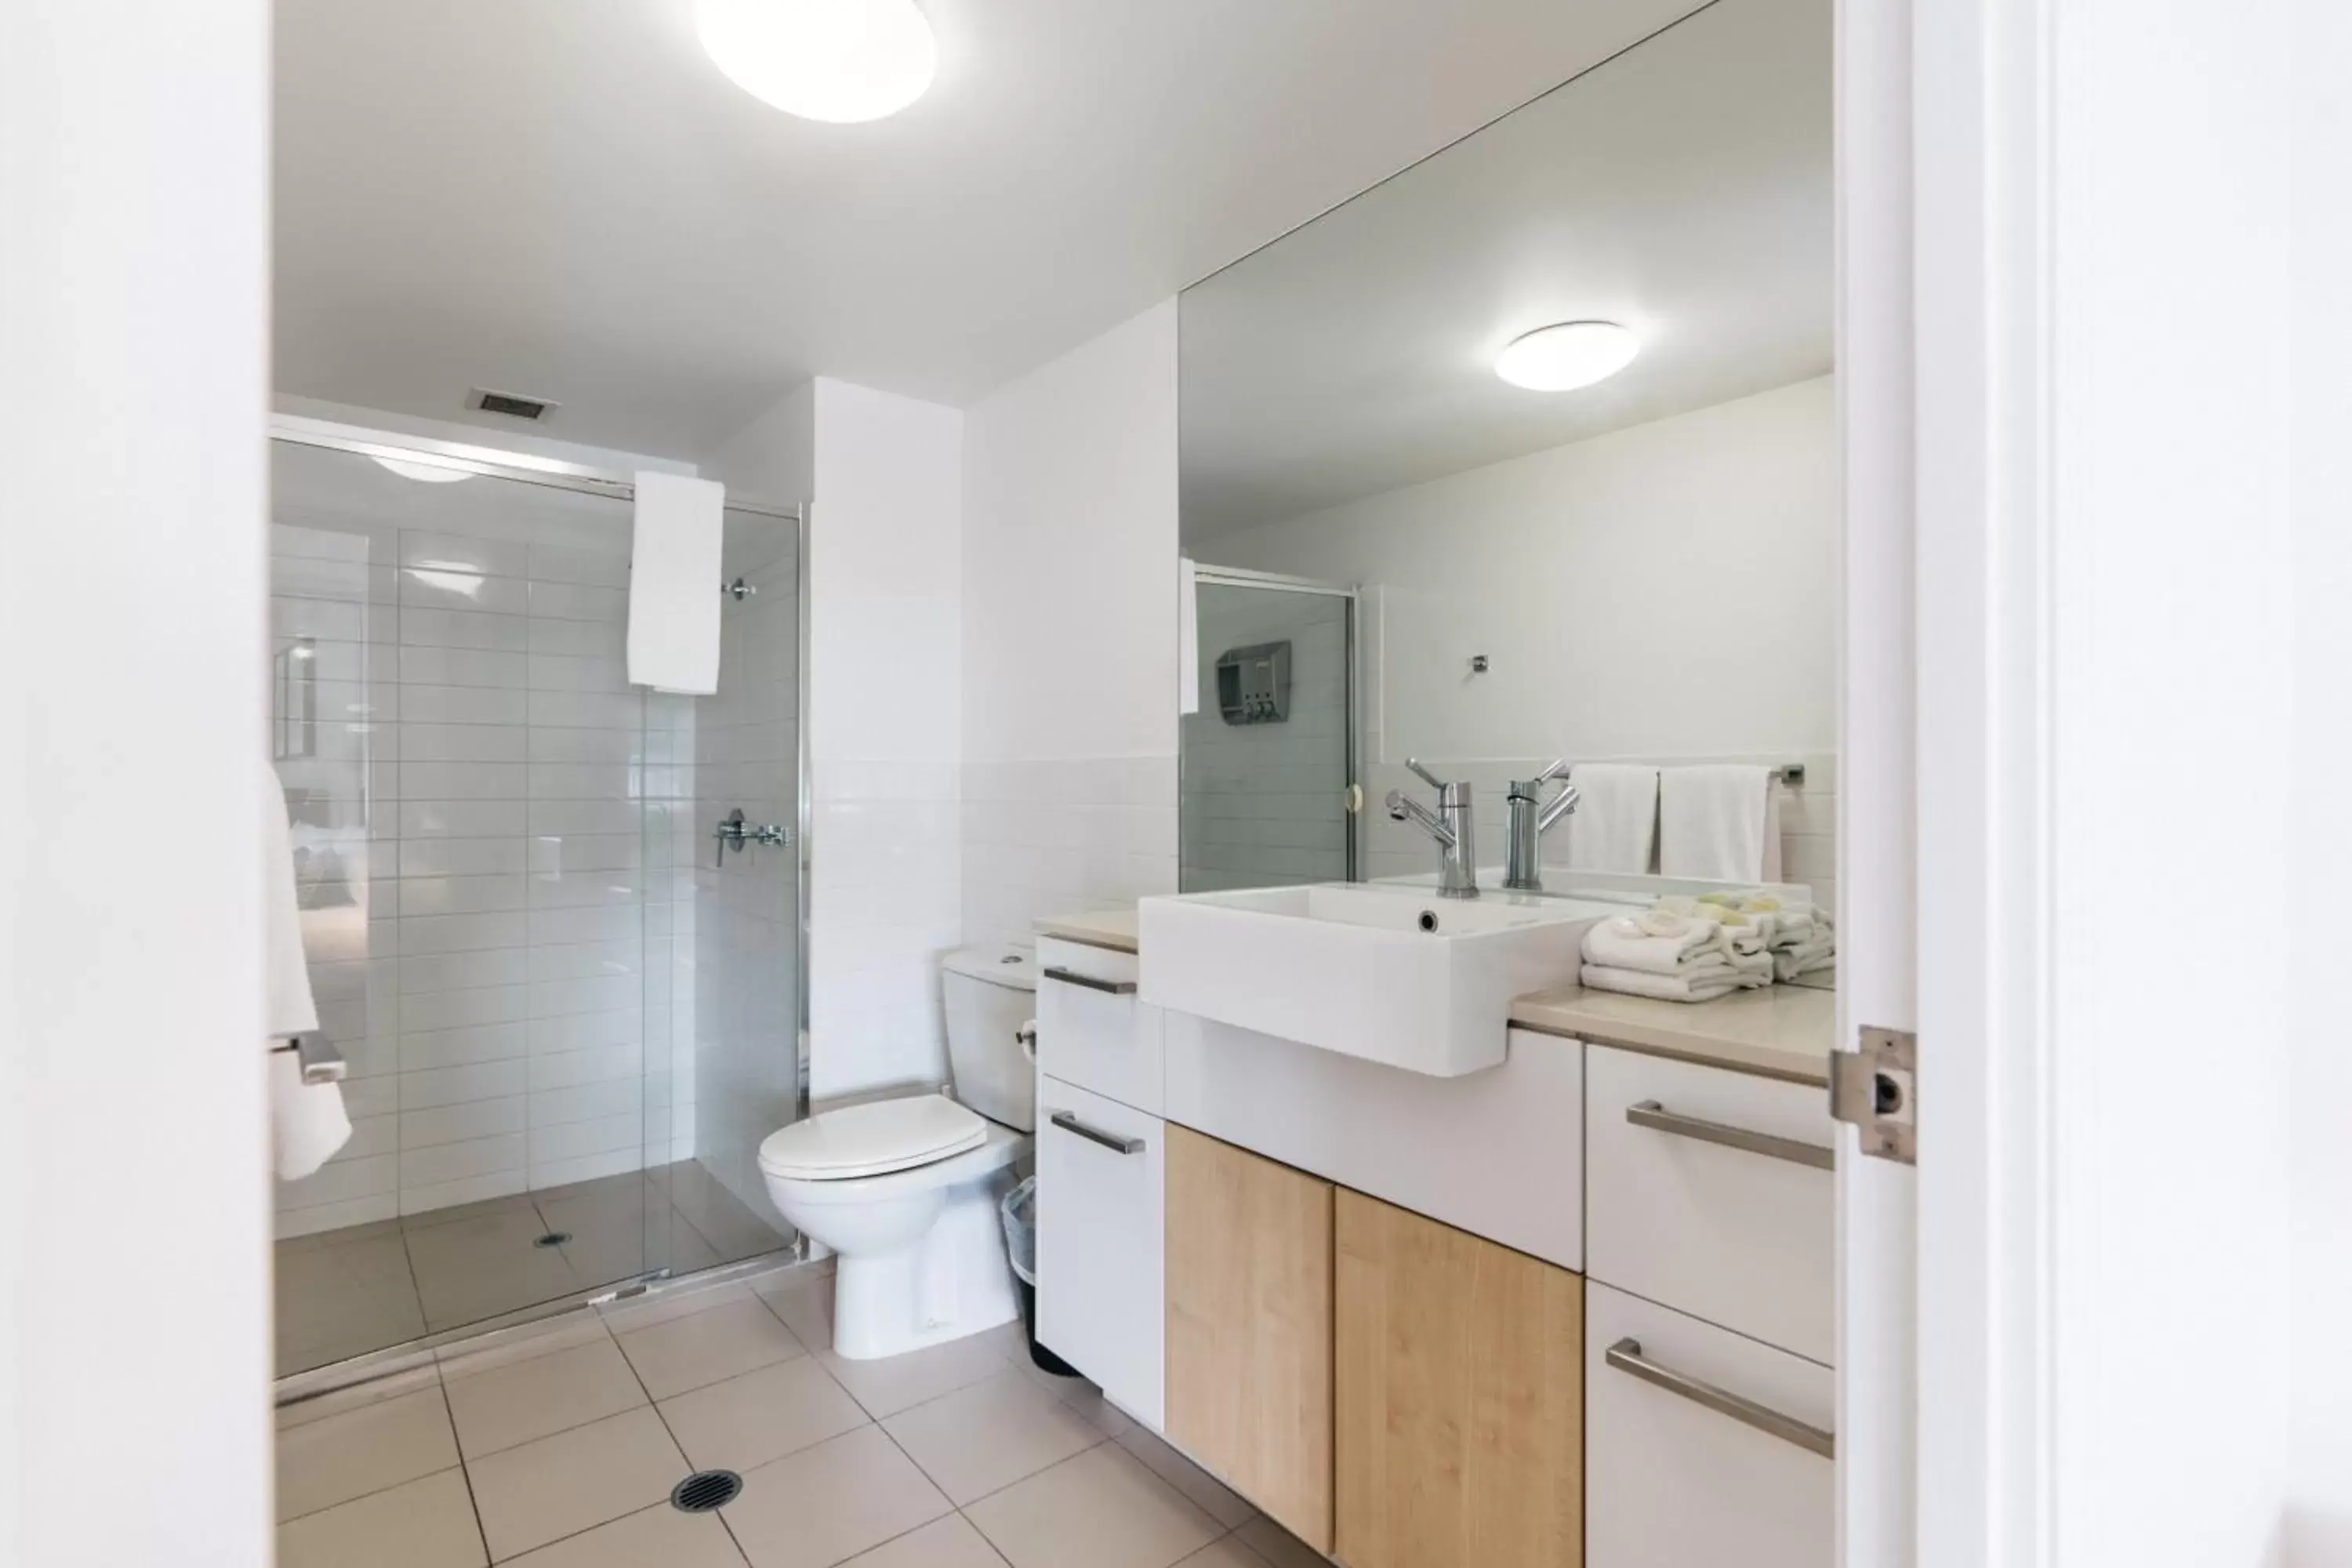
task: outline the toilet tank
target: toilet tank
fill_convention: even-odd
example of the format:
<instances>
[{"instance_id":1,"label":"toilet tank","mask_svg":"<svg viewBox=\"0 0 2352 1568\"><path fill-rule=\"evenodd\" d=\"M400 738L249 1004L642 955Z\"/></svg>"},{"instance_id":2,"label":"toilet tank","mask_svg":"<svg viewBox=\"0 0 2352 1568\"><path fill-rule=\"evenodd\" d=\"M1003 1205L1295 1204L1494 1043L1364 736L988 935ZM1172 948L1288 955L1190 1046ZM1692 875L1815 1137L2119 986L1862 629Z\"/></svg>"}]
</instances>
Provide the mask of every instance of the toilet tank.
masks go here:
<instances>
[{"instance_id":1,"label":"toilet tank","mask_svg":"<svg viewBox=\"0 0 2352 1568\"><path fill-rule=\"evenodd\" d=\"M1036 962L1034 949L1026 945L1003 944L956 949L943 958L942 990L952 1084L958 1100L989 1120L1023 1131L1034 1131L1034 1084L1032 1066L1017 1035L1034 1016Z\"/></svg>"}]
</instances>

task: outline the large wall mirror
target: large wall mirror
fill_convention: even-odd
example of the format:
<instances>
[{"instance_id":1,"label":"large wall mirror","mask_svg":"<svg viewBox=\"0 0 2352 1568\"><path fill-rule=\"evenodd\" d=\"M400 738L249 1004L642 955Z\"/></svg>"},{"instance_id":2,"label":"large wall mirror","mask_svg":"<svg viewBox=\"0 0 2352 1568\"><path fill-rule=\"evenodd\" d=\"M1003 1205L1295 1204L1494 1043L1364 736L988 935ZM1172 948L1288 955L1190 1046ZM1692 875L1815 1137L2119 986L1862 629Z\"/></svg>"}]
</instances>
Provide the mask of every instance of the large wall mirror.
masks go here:
<instances>
[{"instance_id":1,"label":"large wall mirror","mask_svg":"<svg viewBox=\"0 0 2352 1568\"><path fill-rule=\"evenodd\" d=\"M1181 846L1185 890L1430 874L1431 837L1381 808L1390 790L1429 795L1406 762L1474 786L1480 867L1502 865L1506 789L1562 757L1606 783L1598 763L1683 771L1726 763L1764 770L1773 842L1757 879L1804 883L1834 906L1835 683L1839 529L1832 361L1832 34L1827 0L1719 0L1191 289L1181 299L1181 532L1194 578L1198 708L1181 720ZM1576 333L1537 374L1575 380L1630 344L1632 359L1590 384L1549 391L1512 384L1496 368L1506 348L1537 328L1597 321L1624 331ZM1655 822L1645 850L1595 812L1584 840L1606 868L1670 874L1682 842ZM1596 863L1555 831L1542 840L1546 864Z\"/></svg>"}]
</instances>

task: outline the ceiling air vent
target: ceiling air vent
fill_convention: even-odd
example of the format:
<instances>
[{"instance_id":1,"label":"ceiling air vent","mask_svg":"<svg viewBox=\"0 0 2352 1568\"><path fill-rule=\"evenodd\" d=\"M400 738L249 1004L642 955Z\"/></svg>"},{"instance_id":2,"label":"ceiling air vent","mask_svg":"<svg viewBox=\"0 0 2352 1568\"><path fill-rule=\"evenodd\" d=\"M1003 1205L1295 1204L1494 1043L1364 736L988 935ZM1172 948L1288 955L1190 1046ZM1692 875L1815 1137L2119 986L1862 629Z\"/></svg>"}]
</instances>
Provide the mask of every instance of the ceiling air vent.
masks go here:
<instances>
[{"instance_id":1,"label":"ceiling air vent","mask_svg":"<svg viewBox=\"0 0 2352 1568\"><path fill-rule=\"evenodd\" d=\"M476 388L469 392L467 401L468 408L533 421L540 421L560 405L552 401L508 393Z\"/></svg>"}]
</instances>

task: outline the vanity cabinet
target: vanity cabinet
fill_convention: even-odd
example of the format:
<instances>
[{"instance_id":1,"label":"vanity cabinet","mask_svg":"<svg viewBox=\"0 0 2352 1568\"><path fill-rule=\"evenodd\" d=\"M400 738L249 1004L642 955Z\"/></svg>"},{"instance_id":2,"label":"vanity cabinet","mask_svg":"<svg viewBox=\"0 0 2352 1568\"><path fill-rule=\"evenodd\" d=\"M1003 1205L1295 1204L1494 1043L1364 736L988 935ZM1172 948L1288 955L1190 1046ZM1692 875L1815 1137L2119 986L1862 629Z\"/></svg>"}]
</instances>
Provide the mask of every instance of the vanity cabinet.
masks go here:
<instances>
[{"instance_id":1,"label":"vanity cabinet","mask_svg":"<svg viewBox=\"0 0 2352 1568\"><path fill-rule=\"evenodd\" d=\"M1571 1272L1344 1188L1336 1198L1336 1556L1351 1568L1572 1568L1583 1561L1583 1280Z\"/></svg>"},{"instance_id":2,"label":"vanity cabinet","mask_svg":"<svg viewBox=\"0 0 2352 1568\"><path fill-rule=\"evenodd\" d=\"M1826 1453L1834 1405L1834 1375L1829 1368L1595 1281L1588 1286L1585 1378L1590 1436L1587 1460L1588 1544L1592 1568L1690 1568L1694 1564L1738 1563L1743 1568L1825 1568L1835 1563L1834 1462Z\"/></svg>"},{"instance_id":3,"label":"vanity cabinet","mask_svg":"<svg viewBox=\"0 0 2352 1568\"><path fill-rule=\"evenodd\" d=\"M1166 1127L1166 1434L1170 1440L1308 1545L1328 1554L1333 1546L1333 1184L1171 1124Z\"/></svg>"},{"instance_id":4,"label":"vanity cabinet","mask_svg":"<svg viewBox=\"0 0 2352 1568\"><path fill-rule=\"evenodd\" d=\"M1155 1116L1164 1113L1163 1011L1138 1000L1139 961L1135 954L1047 937L1038 942L1037 1043L1038 1069L1045 1074Z\"/></svg>"},{"instance_id":5,"label":"vanity cabinet","mask_svg":"<svg viewBox=\"0 0 2352 1568\"><path fill-rule=\"evenodd\" d=\"M1040 1342L1085 1373L1112 1400L1150 1426L1163 1424L1163 1218L1167 1205L1168 1133L1181 1131L1132 1108L1047 1076L1038 1079L1036 1166L1039 1185L1037 1244L1037 1333Z\"/></svg>"}]
</instances>

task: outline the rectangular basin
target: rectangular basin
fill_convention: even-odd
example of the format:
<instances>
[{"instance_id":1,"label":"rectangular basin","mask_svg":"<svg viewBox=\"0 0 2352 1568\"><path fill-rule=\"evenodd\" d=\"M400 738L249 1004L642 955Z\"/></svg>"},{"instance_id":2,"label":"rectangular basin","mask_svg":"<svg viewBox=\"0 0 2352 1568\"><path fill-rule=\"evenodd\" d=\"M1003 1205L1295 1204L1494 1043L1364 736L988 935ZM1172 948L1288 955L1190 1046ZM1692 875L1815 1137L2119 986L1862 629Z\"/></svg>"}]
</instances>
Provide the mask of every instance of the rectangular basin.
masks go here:
<instances>
[{"instance_id":1,"label":"rectangular basin","mask_svg":"<svg viewBox=\"0 0 2352 1568\"><path fill-rule=\"evenodd\" d=\"M1430 1076L1454 1077L1496 1066L1505 1059L1508 1008L1513 997L1574 981L1584 931L1597 920L1624 912L1620 905L1491 892L1473 900L1441 899L1423 889L1389 886L1325 885L1146 899L1139 903L1140 996L1153 1005Z\"/></svg>"}]
</instances>

